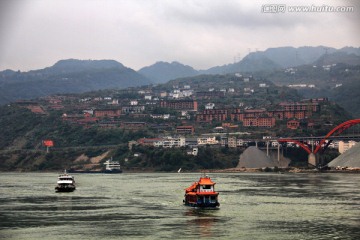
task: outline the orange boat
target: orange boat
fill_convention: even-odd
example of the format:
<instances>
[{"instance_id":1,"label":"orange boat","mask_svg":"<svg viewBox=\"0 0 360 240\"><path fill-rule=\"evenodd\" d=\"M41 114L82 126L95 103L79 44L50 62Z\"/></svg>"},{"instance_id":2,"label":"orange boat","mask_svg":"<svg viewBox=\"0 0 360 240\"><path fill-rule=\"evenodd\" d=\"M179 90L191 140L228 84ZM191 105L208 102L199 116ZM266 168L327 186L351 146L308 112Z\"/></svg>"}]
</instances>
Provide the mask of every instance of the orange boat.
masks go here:
<instances>
[{"instance_id":1,"label":"orange boat","mask_svg":"<svg viewBox=\"0 0 360 240\"><path fill-rule=\"evenodd\" d=\"M200 177L199 181L198 182L194 182L191 186L185 189L185 198L183 201L185 205L194 207L207 208L215 208L220 206L219 202L218 201L218 197L219 193L215 191L215 182L211 181L210 177L206 176L204 177Z\"/></svg>"}]
</instances>

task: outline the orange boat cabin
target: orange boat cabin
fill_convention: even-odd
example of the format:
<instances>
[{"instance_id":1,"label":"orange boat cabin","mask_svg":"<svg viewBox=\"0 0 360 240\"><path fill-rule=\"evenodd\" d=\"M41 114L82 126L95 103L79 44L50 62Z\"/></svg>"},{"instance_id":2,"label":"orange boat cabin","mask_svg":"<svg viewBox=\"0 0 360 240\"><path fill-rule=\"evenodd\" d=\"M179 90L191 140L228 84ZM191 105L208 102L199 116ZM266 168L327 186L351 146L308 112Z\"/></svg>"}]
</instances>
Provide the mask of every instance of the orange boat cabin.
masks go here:
<instances>
[{"instance_id":1,"label":"orange boat cabin","mask_svg":"<svg viewBox=\"0 0 360 240\"><path fill-rule=\"evenodd\" d=\"M189 187L185 189L185 198L183 201L185 205L194 207L215 208L220 206L219 202L218 201L218 197L219 193L215 191L215 187L214 187L216 183L211 180L210 177L206 176L204 177L200 177L199 181L194 183Z\"/></svg>"}]
</instances>

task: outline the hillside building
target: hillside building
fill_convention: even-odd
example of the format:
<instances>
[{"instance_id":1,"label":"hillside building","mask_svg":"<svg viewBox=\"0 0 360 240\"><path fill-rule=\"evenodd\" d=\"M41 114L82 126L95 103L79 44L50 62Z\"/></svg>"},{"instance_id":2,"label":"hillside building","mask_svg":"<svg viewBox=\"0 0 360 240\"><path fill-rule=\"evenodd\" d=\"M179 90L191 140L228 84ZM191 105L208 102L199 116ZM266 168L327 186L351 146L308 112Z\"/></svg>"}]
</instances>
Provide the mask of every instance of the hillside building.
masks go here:
<instances>
[{"instance_id":1,"label":"hillside building","mask_svg":"<svg viewBox=\"0 0 360 240\"><path fill-rule=\"evenodd\" d=\"M97 117L117 117L121 116L121 109L115 108L117 109L95 109L94 112L94 116Z\"/></svg>"},{"instance_id":2,"label":"hillside building","mask_svg":"<svg viewBox=\"0 0 360 240\"><path fill-rule=\"evenodd\" d=\"M197 111L198 107L198 105L197 101L191 100L167 100L169 101L162 100L164 101L160 101L160 107L164 108L168 108L178 110L186 110Z\"/></svg>"}]
</instances>

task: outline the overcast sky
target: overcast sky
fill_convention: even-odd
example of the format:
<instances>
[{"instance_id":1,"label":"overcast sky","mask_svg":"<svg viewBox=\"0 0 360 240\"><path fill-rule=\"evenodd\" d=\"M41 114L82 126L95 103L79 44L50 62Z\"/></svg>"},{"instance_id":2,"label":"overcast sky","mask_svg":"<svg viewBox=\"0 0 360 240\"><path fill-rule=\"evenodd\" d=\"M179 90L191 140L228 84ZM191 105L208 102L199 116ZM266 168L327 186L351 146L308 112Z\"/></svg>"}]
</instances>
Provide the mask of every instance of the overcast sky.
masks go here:
<instances>
[{"instance_id":1,"label":"overcast sky","mask_svg":"<svg viewBox=\"0 0 360 240\"><path fill-rule=\"evenodd\" d=\"M98 0L0 0L0 71L7 69L26 71L48 67L62 59L113 59L135 70L151 65L158 61L176 61L200 69L207 69L211 67L231 63L244 57L251 51L263 51L268 48L286 46L317 46L321 45L338 48L346 46L360 47L360 5L357 0L247 0ZM353 6L354 10L348 13L322 12L290 12L288 6ZM286 11L279 13L269 13L269 4L286 4Z\"/></svg>"}]
</instances>

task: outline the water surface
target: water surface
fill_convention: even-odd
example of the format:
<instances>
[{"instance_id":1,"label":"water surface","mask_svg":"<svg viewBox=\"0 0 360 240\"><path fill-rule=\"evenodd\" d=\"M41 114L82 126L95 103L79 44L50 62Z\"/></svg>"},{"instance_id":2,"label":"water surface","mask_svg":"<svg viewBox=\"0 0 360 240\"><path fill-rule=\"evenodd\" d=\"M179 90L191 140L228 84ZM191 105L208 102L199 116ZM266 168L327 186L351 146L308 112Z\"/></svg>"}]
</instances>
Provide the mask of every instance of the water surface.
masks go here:
<instances>
[{"instance_id":1,"label":"water surface","mask_svg":"<svg viewBox=\"0 0 360 240\"><path fill-rule=\"evenodd\" d=\"M220 192L219 199L221 205L219 210L200 210L182 205L184 189L199 179L200 174L192 173L140 173L134 174L126 173L114 175L98 174L74 174L77 184L77 191L70 193L55 193L57 173L0 173L0 239L170 239L192 239L196 238L211 239L305 239L359 239L360 233L360 174L300 174L212 173L208 175L216 182L216 190Z\"/></svg>"}]
</instances>

